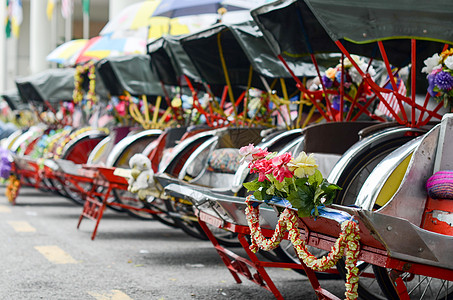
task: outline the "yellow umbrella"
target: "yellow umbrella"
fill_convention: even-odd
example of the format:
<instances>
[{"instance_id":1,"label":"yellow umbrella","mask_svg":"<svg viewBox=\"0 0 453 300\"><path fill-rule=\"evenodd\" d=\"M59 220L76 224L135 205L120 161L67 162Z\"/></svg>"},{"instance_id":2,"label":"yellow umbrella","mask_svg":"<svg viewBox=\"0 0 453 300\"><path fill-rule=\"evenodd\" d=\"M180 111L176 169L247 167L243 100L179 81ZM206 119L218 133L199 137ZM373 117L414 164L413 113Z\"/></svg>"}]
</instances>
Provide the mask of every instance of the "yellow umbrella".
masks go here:
<instances>
[{"instance_id":1,"label":"yellow umbrella","mask_svg":"<svg viewBox=\"0 0 453 300\"><path fill-rule=\"evenodd\" d=\"M78 39L76 40L72 40L65 43L55 48L52 52L47 55L46 60L54 62L61 64L70 64L73 56L77 54L80 50L84 48L88 41L87 39Z\"/></svg>"}]
</instances>

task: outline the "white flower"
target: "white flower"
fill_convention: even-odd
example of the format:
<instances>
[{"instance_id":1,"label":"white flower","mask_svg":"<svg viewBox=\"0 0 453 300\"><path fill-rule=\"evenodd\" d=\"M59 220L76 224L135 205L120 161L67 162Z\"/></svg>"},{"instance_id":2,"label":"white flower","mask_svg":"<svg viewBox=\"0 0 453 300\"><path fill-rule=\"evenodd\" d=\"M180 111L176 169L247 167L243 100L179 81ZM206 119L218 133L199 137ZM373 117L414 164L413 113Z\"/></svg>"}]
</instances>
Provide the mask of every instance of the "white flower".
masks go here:
<instances>
[{"instance_id":1,"label":"white flower","mask_svg":"<svg viewBox=\"0 0 453 300\"><path fill-rule=\"evenodd\" d=\"M352 80L356 85L360 85L362 81L362 76L360 74L357 69L353 68L352 67L349 71L349 75L350 75Z\"/></svg>"},{"instance_id":2,"label":"white flower","mask_svg":"<svg viewBox=\"0 0 453 300\"><path fill-rule=\"evenodd\" d=\"M259 153L258 152L262 149L258 148L255 148L253 144L249 144L248 146L243 146L245 147L240 148L239 153L242 157L243 156L240 161L240 165L241 164L245 162L250 163L252 160L253 162L253 154Z\"/></svg>"},{"instance_id":3,"label":"white flower","mask_svg":"<svg viewBox=\"0 0 453 300\"><path fill-rule=\"evenodd\" d=\"M354 61L356 63L359 65L360 65L364 62L363 61L360 57L361 56L355 55L351 55L351 57ZM344 68L349 68L353 66L351 60L350 62L349 58L345 58L344 61Z\"/></svg>"},{"instance_id":4,"label":"white flower","mask_svg":"<svg viewBox=\"0 0 453 300\"><path fill-rule=\"evenodd\" d=\"M445 66L451 70L453 70L453 56L449 56L445 59L444 64L447 65Z\"/></svg>"},{"instance_id":5,"label":"white flower","mask_svg":"<svg viewBox=\"0 0 453 300\"><path fill-rule=\"evenodd\" d=\"M425 66L426 67L422 68L421 72L425 73L430 74L433 70L434 69L438 68L440 63L441 63L441 57L436 53L431 57L424 60Z\"/></svg>"}]
</instances>

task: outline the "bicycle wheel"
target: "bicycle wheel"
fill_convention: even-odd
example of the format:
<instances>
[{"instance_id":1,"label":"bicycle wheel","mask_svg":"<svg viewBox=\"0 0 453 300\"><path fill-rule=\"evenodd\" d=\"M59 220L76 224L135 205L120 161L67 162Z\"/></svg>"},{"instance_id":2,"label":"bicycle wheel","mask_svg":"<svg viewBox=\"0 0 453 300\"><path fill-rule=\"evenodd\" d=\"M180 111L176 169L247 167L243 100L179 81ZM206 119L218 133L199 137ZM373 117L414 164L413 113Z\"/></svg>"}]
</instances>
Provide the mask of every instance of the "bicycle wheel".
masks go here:
<instances>
[{"instance_id":1,"label":"bicycle wheel","mask_svg":"<svg viewBox=\"0 0 453 300\"><path fill-rule=\"evenodd\" d=\"M161 214L152 214L152 217L156 220L168 226L175 228L179 228L179 226L175 223L174 219L170 216L169 215L165 204L166 200L161 199L152 197L152 199L149 199L147 203L152 208L164 212Z\"/></svg>"},{"instance_id":2,"label":"bicycle wheel","mask_svg":"<svg viewBox=\"0 0 453 300\"><path fill-rule=\"evenodd\" d=\"M377 281L387 299L396 300L400 299L397 293L395 279L399 275L405 284L410 299L427 299L431 300L442 299L453 299L453 282L441 279L408 273L397 274L399 273L382 267L373 266L374 273Z\"/></svg>"},{"instance_id":3,"label":"bicycle wheel","mask_svg":"<svg viewBox=\"0 0 453 300\"><path fill-rule=\"evenodd\" d=\"M165 201L166 207L168 211L172 217L176 225L189 235L196 238L203 240L207 240L208 238L199 224L198 219L195 215L193 205L182 199L175 198L172 200Z\"/></svg>"},{"instance_id":4,"label":"bicycle wheel","mask_svg":"<svg viewBox=\"0 0 453 300\"><path fill-rule=\"evenodd\" d=\"M86 198L86 194L82 192L76 187L72 184L68 182L64 185L63 186L63 190L67 197L75 203L82 206L84 205ZM77 184L87 193L92 189L92 184L90 183L86 183L82 182Z\"/></svg>"}]
</instances>

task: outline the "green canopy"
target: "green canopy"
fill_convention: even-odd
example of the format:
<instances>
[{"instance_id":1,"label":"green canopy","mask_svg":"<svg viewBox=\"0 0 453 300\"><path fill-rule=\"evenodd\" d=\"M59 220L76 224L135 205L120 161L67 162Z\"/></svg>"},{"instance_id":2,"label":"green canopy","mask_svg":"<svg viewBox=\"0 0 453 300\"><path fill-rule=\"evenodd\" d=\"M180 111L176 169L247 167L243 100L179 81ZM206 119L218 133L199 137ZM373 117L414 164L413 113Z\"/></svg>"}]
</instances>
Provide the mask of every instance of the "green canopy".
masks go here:
<instances>
[{"instance_id":1,"label":"green canopy","mask_svg":"<svg viewBox=\"0 0 453 300\"><path fill-rule=\"evenodd\" d=\"M310 54L340 52L334 41L340 41L349 53L368 57L381 58L378 46L374 43L359 44L351 42L361 35L360 42L364 42L366 37L368 42L374 42L373 33L366 31L365 21L367 17L369 26L378 25L383 28L393 27L392 23L386 23L388 18L382 21L376 19L377 15L367 9L367 5L383 6L387 5L388 13L398 17L396 6L403 7L398 0L394 6L382 1L338 1L306 0L310 7L302 0L280 0L265 5L251 11L251 15L257 23L274 52L282 55L287 61L298 61L303 57ZM410 40L400 40L401 35L393 36L389 35L382 39L390 64L400 67L410 64ZM443 45L430 41L422 41L417 42L417 51L420 56L425 58L441 50ZM340 8L343 3L349 3L349 8ZM405 26L402 22L398 30L404 30ZM395 8L395 12L391 12L391 7ZM314 14L310 8L314 8ZM406 10L410 9L410 4Z\"/></svg>"},{"instance_id":2,"label":"green canopy","mask_svg":"<svg viewBox=\"0 0 453 300\"><path fill-rule=\"evenodd\" d=\"M184 51L180 43L181 37L171 36L167 35L156 40L148 45L148 52L152 58L151 64L162 81L166 84L174 86L179 85L178 78L185 75L196 81L201 81L201 77L197 70L188 56Z\"/></svg>"},{"instance_id":3,"label":"green canopy","mask_svg":"<svg viewBox=\"0 0 453 300\"><path fill-rule=\"evenodd\" d=\"M129 55L127 56L111 57L101 60L97 65L97 70L106 88L107 88L111 95L117 96L121 95L126 91L135 96L142 95L148 95L153 96L164 95L158 77L152 70L150 66L150 57L146 55Z\"/></svg>"},{"instance_id":4,"label":"green canopy","mask_svg":"<svg viewBox=\"0 0 453 300\"><path fill-rule=\"evenodd\" d=\"M5 92L1 94L1 96L7 103L11 110L21 110L26 108L27 106L22 100L17 89L14 89L6 91Z\"/></svg>"},{"instance_id":5,"label":"green canopy","mask_svg":"<svg viewBox=\"0 0 453 300\"><path fill-rule=\"evenodd\" d=\"M435 0L431 1L413 0L330 0L304 0L308 5L333 40L346 39L358 43L367 43L373 41L392 39L415 39L435 41L453 44L453 2L449 0Z\"/></svg>"},{"instance_id":6,"label":"green canopy","mask_svg":"<svg viewBox=\"0 0 453 300\"><path fill-rule=\"evenodd\" d=\"M231 25L219 24L200 32L189 35L181 39L182 46L205 81L211 85L226 85L227 83L220 53L222 53L230 81L232 86L246 86L249 80L250 66L253 66L253 72L251 86L266 90L262 78L289 78L290 75L279 60L272 52L264 39L255 24L251 22L241 24ZM312 64L300 61L294 67L297 76L316 76L315 70ZM219 36L221 46L219 50Z\"/></svg>"},{"instance_id":7,"label":"green canopy","mask_svg":"<svg viewBox=\"0 0 453 300\"><path fill-rule=\"evenodd\" d=\"M15 80L21 98L25 101L32 101L41 102L48 101L51 103L55 103L61 101L72 101L73 97L75 68L64 68L62 69L50 69L30 76L19 78Z\"/></svg>"}]
</instances>

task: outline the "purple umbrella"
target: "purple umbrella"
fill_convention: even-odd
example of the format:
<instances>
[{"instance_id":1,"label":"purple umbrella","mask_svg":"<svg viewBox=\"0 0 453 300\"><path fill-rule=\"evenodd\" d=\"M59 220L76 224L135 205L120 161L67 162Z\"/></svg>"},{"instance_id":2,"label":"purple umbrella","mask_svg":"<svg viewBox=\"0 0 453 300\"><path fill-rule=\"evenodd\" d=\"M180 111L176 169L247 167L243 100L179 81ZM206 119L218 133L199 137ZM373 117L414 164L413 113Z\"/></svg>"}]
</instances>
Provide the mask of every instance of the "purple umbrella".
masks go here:
<instances>
[{"instance_id":1,"label":"purple umbrella","mask_svg":"<svg viewBox=\"0 0 453 300\"><path fill-rule=\"evenodd\" d=\"M165 0L160 3L154 12L152 16L165 16L170 18L174 18L183 16L205 14L210 13L215 14L219 8L224 7L229 11L235 11L247 9L246 6L244 7L232 5L223 5L224 0ZM244 1L245 6L248 1Z\"/></svg>"}]
</instances>

